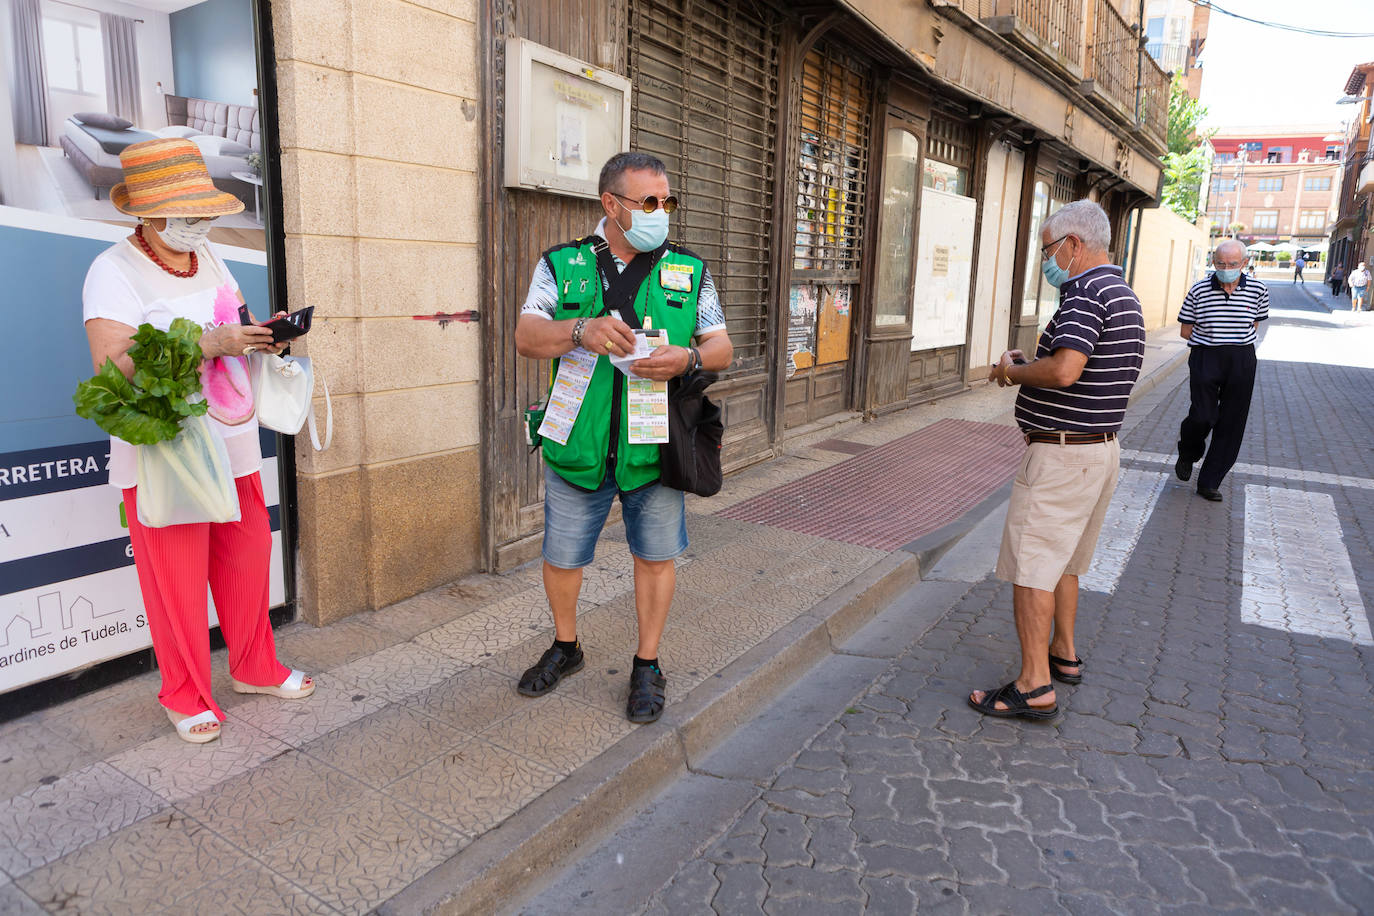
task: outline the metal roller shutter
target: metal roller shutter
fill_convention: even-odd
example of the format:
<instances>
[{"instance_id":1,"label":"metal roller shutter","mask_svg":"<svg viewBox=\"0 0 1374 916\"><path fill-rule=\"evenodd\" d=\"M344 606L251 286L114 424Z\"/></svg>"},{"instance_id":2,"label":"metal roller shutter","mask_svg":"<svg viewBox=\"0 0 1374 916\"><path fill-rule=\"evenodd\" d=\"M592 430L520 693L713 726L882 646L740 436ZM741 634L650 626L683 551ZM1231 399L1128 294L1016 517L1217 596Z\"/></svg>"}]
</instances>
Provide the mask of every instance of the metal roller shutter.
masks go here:
<instances>
[{"instance_id":1,"label":"metal roller shutter","mask_svg":"<svg viewBox=\"0 0 1374 916\"><path fill-rule=\"evenodd\" d=\"M765 351L770 268L775 125L778 96L779 17L769 9L749 0L632 0L630 22L630 74L636 91L632 115L632 147L662 157L683 204L675 218L674 236L705 259L712 270L737 356L736 372L761 366Z\"/></svg>"}]
</instances>

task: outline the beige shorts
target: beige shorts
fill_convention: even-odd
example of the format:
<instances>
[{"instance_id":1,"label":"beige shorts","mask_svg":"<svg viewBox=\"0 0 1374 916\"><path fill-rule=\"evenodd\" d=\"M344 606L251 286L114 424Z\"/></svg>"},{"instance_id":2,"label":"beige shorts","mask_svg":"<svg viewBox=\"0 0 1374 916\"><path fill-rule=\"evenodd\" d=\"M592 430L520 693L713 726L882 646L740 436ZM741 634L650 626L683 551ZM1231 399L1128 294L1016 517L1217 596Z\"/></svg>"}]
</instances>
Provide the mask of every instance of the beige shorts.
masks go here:
<instances>
[{"instance_id":1,"label":"beige shorts","mask_svg":"<svg viewBox=\"0 0 1374 916\"><path fill-rule=\"evenodd\" d=\"M1089 571L1099 533L1118 478L1120 458L1119 439L1103 443L1062 445L1045 443L1030 443L1014 480L998 563L994 575L1013 584L1053 592L1063 574L1082 575Z\"/></svg>"}]
</instances>

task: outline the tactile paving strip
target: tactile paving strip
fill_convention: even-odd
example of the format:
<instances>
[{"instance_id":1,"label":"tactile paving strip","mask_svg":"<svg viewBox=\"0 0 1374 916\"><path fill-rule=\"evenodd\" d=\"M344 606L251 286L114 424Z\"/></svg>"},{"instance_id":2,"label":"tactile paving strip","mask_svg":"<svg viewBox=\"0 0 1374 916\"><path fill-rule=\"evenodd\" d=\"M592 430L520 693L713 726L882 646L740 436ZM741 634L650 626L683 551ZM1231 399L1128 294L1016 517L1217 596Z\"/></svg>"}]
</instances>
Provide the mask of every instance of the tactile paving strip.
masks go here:
<instances>
[{"instance_id":1,"label":"tactile paving strip","mask_svg":"<svg viewBox=\"0 0 1374 916\"><path fill-rule=\"evenodd\" d=\"M1014 474L1025 447L1022 435L1015 427L946 418L910 434L716 513L723 517L762 524L876 549L894 550L960 517Z\"/></svg>"}]
</instances>

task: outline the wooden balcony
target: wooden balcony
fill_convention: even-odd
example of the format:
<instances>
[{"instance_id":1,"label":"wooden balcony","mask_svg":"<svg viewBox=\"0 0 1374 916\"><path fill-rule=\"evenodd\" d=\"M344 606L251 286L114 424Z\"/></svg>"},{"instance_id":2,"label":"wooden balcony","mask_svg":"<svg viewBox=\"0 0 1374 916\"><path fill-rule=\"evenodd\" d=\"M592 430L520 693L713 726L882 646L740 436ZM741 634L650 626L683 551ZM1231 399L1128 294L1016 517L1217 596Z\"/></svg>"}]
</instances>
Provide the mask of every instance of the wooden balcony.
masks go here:
<instances>
[{"instance_id":1,"label":"wooden balcony","mask_svg":"<svg viewBox=\"0 0 1374 916\"><path fill-rule=\"evenodd\" d=\"M1138 34L1108 0L1089 0L1093 5L1090 41L1088 45L1084 69L1083 91L1111 110L1120 118L1129 123L1135 123L1137 78L1141 68L1140 59L1142 55Z\"/></svg>"},{"instance_id":2,"label":"wooden balcony","mask_svg":"<svg viewBox=\"0 0 1374 916\"><path fill-rule=\"evenodd\" d=\"M1084 5L1093 0L956 0L956 5L1042 62L1074 82L1083 79L1084 53Z\"/></svg>"},{"instance_id":3,"label":"wooden balcony","mask_svg":"<svg viewBox=\"0 0 1374 916\"><path fill-rule=\"evenodd\" d=\"M1171 74L1165 71L1146 52L1141 52L1139 108L1137 115L1137 129L1149 140L1163 148L1167 141L1168 110L1171 87Z\"/></svg>"},{"instance_id":4,"label":"wooden balcony","mask_svg":"<svg viewBox=\"0 0 1374 916\"><path fill-rule=\"evenodd\" d=\"M1359 195L1374 192L1374 160L1365 162L1359 174L1354 186L1354 194Z\"/></svg>"}]
</instances>

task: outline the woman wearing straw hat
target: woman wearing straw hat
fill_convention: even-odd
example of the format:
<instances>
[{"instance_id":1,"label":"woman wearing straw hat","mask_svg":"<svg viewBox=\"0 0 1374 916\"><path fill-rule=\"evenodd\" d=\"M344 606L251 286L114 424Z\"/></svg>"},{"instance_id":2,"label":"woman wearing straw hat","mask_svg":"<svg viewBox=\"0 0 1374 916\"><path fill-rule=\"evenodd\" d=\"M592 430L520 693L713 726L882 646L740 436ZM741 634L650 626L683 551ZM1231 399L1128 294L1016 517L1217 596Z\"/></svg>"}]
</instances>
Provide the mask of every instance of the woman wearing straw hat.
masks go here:
<instances>
[{"instance_id":1,"label":"woman wearing straw hat","mask_svg":"<svg viewBox=\"0 0 1374 916\"><path fill-rule=\"evenodd\" d=\"M262 461L245 356L253 351L278 352L268 328L241 324L237 309L243 301L234 278L206 241L213 219L244 210L240 200L215 188L196 145L184 139L158 139L128 146L120 155L125 182L112 188L110 200L119 211L141 219L134 233L98 256L88 272L83 291L84 321L96 370L110 357L129 376L134 371L128 353L136 328L145 322L165 331L176 317L188 318L203 326L201 378L214 433L224 442L239 498L241 517L237 522L146 527L137 520L136 447L115 437L111 441L109 483L122 489L137 571L162 682L159 698L182 739L198 744L217 739L224 714L212 697L206 592L209 585L228 650L233 690L299 699L314 691L312 679L278 662L268 615L271 532L259 471Z\"/></svg>"}]
</instances>

